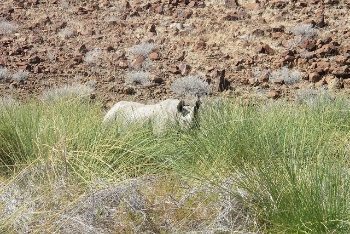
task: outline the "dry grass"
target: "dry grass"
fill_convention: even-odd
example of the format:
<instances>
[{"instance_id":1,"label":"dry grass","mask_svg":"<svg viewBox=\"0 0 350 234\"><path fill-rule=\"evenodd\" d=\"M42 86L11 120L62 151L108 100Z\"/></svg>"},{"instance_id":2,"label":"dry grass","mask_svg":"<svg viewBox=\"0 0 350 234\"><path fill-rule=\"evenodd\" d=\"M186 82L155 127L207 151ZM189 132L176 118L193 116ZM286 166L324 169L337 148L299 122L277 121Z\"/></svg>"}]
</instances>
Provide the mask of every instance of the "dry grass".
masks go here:
<instances>
[{"instance_id":1,"label":"dry grass","mask_svg":"<svg viewBox=\"0 0 350 234\"><path fill-rule=\"evenodd\" d=\"M1 34L4 35L11 34L17 31L18 27L15 23L7 21L3 19L0 19L0 36Z\"/></svg>"},{"instance_id":2,"label":"dry grass","mask_svg":"<svg viewBox=\"0 0 350 234\"><path fill-rule=\"evenodd\" d=\"M150 76L149 72L137 71L132 71L134 72L130 72L127 74L127 78L125 81L126 84L131 85L137 85L146 86L150 85L150 81L149 76Z\"/></svg>"},{"instance_id":3,"label":"dry grass","mask_svg":"<svg viewBox=\"0 0 350 234\"><path fill-rule=\"evenodd\" d=\"M27 79L29 75L29 72L24 70L22 70L15 72L12 76L12 80L19 82L23 81Z\"/></svg>"}]
</instances>

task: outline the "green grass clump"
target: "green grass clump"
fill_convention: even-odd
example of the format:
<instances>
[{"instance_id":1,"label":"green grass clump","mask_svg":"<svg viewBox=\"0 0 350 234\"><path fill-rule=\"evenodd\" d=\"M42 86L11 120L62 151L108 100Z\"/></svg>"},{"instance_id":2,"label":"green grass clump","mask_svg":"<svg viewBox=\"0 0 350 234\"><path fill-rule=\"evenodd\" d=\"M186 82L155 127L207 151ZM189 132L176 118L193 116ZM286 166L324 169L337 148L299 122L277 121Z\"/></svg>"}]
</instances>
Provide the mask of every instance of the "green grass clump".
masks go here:
<instances>
[{"instance_id":1,"label":"green grass clump","mask_svg":"<svg viewBox=\"0 0 350 234\"><path fill-rule=\"evenodd\" d=\"M147 214L128 208L129 200L119 207L116 212L122 212L126 222L137 221L138 225L146 221L152 223L152 230L180 231L203 230L223 222L214 218L223 216L220 206L223 195L234 198L237 208L242 214L239 220L248 219L244 221L245 227L238 230L274 233L346 233L350 232L349 217L349 149L350 111L348 101L339 97L338 99L321 99L313 104L278 102L264 104L244 105L228 99L205 103L201 108L197 127L188 131L172 128L164 136L154 136L151 126L134 126L126 132L119 132L117 123L105 126L101 124L103 115L99 104L72 99L64 99L53 102L35 102L11 107L7 106L0 107L0 153L1 179L5 189L0 188L1 195L15 184L17 191L23 189L27 191L36 186L41 188L33 191L30 203L18 202L18 207L3 210L0 221L5 224L3 228L14 227L16 217L25 217L17 220L30 223L38 223L19 213L29 207L37 212L33 219L43 213L47 219L38 229L57 230L49 226L58 223L57 219L76 206L76 201L85 196L97 180L115 184L133 178L167 178L158 183L151 184L142 196ZM180 189L169 197L187 202L170 204L171 199L158 201L165 194L172 193L174 187L183 188L180 181L191 181L191 186L200 184L200 190ZM54 199L58 179L65 182L64 195ZM18 178L25 173L30 174L31 182L18 184ZM134 224L118 222L116 231L131 228ZM173 223L176 227L162 229L165 223ZM0 199L2 206L6 207L6 201ZM204 209L208 216L199 215ZM28 188L28 184L36 185Z\"/></svg>"}]
</instances>

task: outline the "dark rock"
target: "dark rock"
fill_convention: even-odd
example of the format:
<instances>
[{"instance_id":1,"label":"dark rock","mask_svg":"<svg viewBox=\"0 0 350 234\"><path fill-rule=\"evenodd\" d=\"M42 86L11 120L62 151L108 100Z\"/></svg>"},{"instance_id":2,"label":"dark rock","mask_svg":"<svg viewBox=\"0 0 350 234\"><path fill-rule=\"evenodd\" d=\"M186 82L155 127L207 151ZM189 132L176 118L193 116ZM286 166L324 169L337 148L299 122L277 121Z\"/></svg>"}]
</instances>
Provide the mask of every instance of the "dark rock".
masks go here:
<instances>
[{"instance_id":1,"label":"dark rock","mask_svg":"<svg viewBox=\"0 0 350 234\"><path fill-rule=\"evenodd\" d=\"M315 83L321 80L321 77L319 73L317 72L314 72L310 73L308 77L309 77L309 81Z\"/></svg>"},{"instance_id":2,"label":"dark rock","mask_svg":"<svg viewBox=\"0 0 350 234\"><path fill-rule=\"evenodd\" d=\"M262 53L272 55L276 52L267 44L263 43L262 42L260 46L259 46L257 51L259 52L257 53Z\"/></svg>"}]
</instances>

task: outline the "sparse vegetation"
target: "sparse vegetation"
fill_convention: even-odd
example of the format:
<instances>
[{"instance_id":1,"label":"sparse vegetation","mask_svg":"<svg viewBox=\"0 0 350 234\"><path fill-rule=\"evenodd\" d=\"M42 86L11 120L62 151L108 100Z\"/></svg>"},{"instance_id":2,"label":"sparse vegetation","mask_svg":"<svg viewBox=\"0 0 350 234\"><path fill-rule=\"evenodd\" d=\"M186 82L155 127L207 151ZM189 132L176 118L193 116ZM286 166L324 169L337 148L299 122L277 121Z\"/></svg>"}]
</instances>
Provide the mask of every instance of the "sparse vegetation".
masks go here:
<instances>
[{"instance_id":1,"label":"sparse vegetation","mask_svg":"<svg viewBox=\"0 0 350 234\"><path fill-rule=\"evenodd\" d=\"M140 44L134 46L129 49L132 54L137 55L141 55L145 56L145 57L155 49L155 45L152 43L144 42Z\"/></svg>"},{"instance_id":2,"label":"sparse vegetation","mask_svg":"<svg viewBox=\"0 0 350 234\"><path fill-rule=\"evenodd\" d=\"M290 30L295 36L300 36L304 38L309 38L314 37L317 33L317 29L314 28L312 24L301 24L294 27Z\"/></svg>"},{"instance_id":3,"label":"sparse vegetation","mask_svg":"<svg viewBox=\"0 0 350 234\"><path fill-rule=\"evenodd\" d=\"M290 32L293 33L294 37L294 38L289 41L289 48L294 48L298 46L303 42L308 39L313 38L316 36L317 36L318 30L315 28L310 24L300 24L290 29Z\"/></svg>"},{"instance_id":4,"label":"sparse vegetation","mask_svg":"<svg viewBox=\"0 0 350 234\"><path fill-rule=\"evenodd\" d=\"M10 73L7 68L3 67L0 67L0 80L6 79L10 77L11 74Z\"/></svg>"},{"instance_id":5,"label":"sparse vegetation","mask_svg":"<svg viewBox=\"0 0 350 234\"><path fill-rule=\"evenodd\" d=\"M318 88L320 89L304 89L298 90L298 92L296 94L296 100L297 102L305 104L311 107L317 107L320 103L318 102L327 102L329 103L334 102L335 97L332 96L328 91L323 88ZM346 103L347 102L343 103L346 104Z\"/></svg>"},{"instance_id":6,"label":"sparse vegetation","mask_svg":"<svg viewBox=\"0 0 350 234\"><path fill-rule=\"evenodd\" d=\"M283 80L285 84L291 85L299 82L302 78L303 74L300 72L294 69L289 69L288 67L284 67L282 68L274 71L270 73L269 79L270 81L279 80Z\"/></svg>"},{"instance_id":7,"label":"sparse vegetation","mask_svg":"<svg viewBox=\"0 0 350 234\"><path fill-rule=\"evenodd\" d=\"M209 94L211 90L209 84L205 81L204 81L197 76L188 76L186 77L180 78L174 81L171 87L171 90L178 95L185 96L189 95L196 96L202 96L207 95Z\"/></svg>"},{"instance_id":8,"label":"sparse vegetation","mask_svg":"<svg viewBox=\"0 0 350 234\"><path fill-rule=\"evenodd\" d=\"M23 81L27 79L29 75L29 72L24 70L22 70L15 72L12 76L12 80L16 81L18 82Z\"/></svg>"},{"instance_id":9,"label":"sparse vegetation","mask_svg":"<svg viewBox=\"0 0 350 234\"><path fill-rule=\"evenodd\" d=\"M68 27L66 27L62 29L58 32L58 36L59 35L61 39L67 39L72 37L75 36L75 32L72 28Z\"/></svg>"},{"instance_id":10,"label":"sparse vegetation","mask_svg":"<svg viewBox=\"0 0 350 234\"><path fill-rule=\"evenodd\" d=\"M18 27L15 23L7 21L3 19L0 19L0 35L5 35L13 33L18 29Z\"/></svg>"},{"instance_id":11,"label":"sparse vegetation","mask_svg":"<svg viewBox=\"0 0 350 234\"><path fill-rule=\"evenodd\" d=\"M92 50L88 52L87 52L84 58L84 61L89 64L96 64L100 57L102 51L100 50L102 49L96 48Z\"/></svg>"},{"instance_id":12,"label":"sparse vegetation","mask_svg":"<svg viewBox=\"0 0 350 234\"><path fill-rule=\"evenodd\" d=\"M151 75L147 72L139 71L128 72L127 78L125 81L126 84L131 85L137 85L148 86L150 83L149 76Z\"/></svg>"},{"instance_id":13,"label":"sparse vegetation","mask_svg":"<svg viewBox=\"0 0 350 234\"><path fill-rule=\"evenodd\" d=\"M48 101L52 101L56 100L56 101L63 98L68 98L77 97L80 99L89 99L91 94L95 91L94 90L93 88L89 86L81 84L70 84L72 85L67 85L60 87L53 88L46 91L42 94L42 99Z\"/></svg>"},{"instance_id":14,"label":"sparse vegetation","mask_svg":"<svg viewBox=\"0 0 350 234\"><path fill-rule=\"evenodd\" d=\"M346 100L338 98L325 102L321 100L312 108L304 104L279 102L272 105L243 106L222 100L218 103L206 103L201 110L198 128L182 132L175 128L163 136L154 136L149 126L137 126L127 134L120 135L117 130L118 126L101 126L101 113L99 105L72 99L63 99L53 102L31 103L0 109L0 157L1 161L0 216L0 231L5 232L25 232L31 230L55 233L80 232L115 232L126 231L135 232L156 231L161 232L228 231L279 233L283 232L334 233L347 233L350 229L349 223L350 181L346 156L349 150L347 137L350 115L349 108L344 108Z\"/></svg>"}]
</instances>

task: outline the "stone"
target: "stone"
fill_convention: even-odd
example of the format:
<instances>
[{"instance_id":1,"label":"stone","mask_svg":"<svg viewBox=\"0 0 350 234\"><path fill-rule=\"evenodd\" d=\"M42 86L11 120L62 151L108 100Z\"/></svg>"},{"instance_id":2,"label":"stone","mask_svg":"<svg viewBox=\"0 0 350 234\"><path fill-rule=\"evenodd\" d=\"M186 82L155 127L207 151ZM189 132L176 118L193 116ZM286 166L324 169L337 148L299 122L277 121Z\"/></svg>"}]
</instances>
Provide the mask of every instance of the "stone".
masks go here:
<instances>
[{"instance_id":1,"label":"stone","mask_svg":"<svg viewBox=\"0 0 350 234\"><path fill-rule=\"evenodd\" d=\"M286 7L287 6L289 1L287 0L272 0L270 1L269 1L271 8L276 8L281 9Z\"/></svg>"},{"instance_id":2,"label":"stone","mask_svg":"<svg viewBox=\"0 0 350 234\"><path fill-rule=\"evenodd\" d=\"M153 52L149 54L149 59L153 61L161 59L160 58L160 57L158 53L159 52Z\"/></svg>"},{"instance_id":3,"label":"stone","mask_svg":"<svg viewBox=\"0 0 350 234\"><path fill-rule=\"evenodd\" d=\"M42 60L39 56L35 55L37 56L34 56L29 59L29 63L32 64L39 64Z\"/></svg>"},{"instance_id":4,"label":"stone","mask_svg":"<svg viewBox=\"0 0 350 234\"><path fill-rule=\"evenodd\" d=\"M156 34L157 34L156 29L156 28L155 24L152 24L149 30L149 32Z\"/></svg>"},{"instance_id":5,"label":"stone","mask_svg":"<svg viewBox=\"0 0 350 234\"><path fill-rule=\"evenodd\" d=\"M275 90L271 90L267 93L267 97L271 99L276 99L280 97L280 91Z\"/></svg>"},{"instance_id":6,"label":"stone","mask_svg":"<svg viewBox=\"0 0 350 234\"><path fill-rule=\"evenodd\" d=\"M108 51L106 52L111 52L115 51L115 48L113 46L109 45L110 46L107 46L106 50Z\"/></svg>"},{"instance_id":7,"label":"stone","mask_svg":"<svg viewBox=\"0 0 350 234\"><path fill-rule=\"evenodd\" d=\"M79 54L77 55L73 58L73 60L75 64L75 65L83 63L83 56Z\"/></svg>"},{"instance_id":8,"label":"stone","mask_svg":"<svg viewBox=\"0 0 350 234\"><path fill-rule=\"evenodd\" d=\"M342 65L350 64L350 56L340 55L339 55L335 57L335 62Z\"/></svg>"},{"instance_id":9,"label":"stone","mask_svg":"<svg viewBox=\"0 0 350 234\"><path fill-rule=\"evenodd\" d=\"M157 6L154 10L156 12L154 13L160 14L164 14L164 9L162 5Z\"/></svg>"},{"instance_id":10,"label":"stone","mask_svg":"<svg viewBox=\"0 0 350 234\"><path fill-rule=\"evenodd\" d=\"M274 51L268 44L262 43L261 42L260 46L259 46L257 51L259 52L257 53L262 53L272 55L274 54Z\"/></svg>"},{"instance_id":11,"label":"stone","mask_svg":"<svg viewBox=\"0 0 350 234\"><path fill-rule=\"evenodd\" d=\"M240 16L235 12L229 12L231 13L227 13L223 18L223 20L228 21L236 21L240 19Z\"/></svg>"},{"instance_id":12,"label":"stone","mask_svg":"<svg viewBox=\"0 0 350 234\"><path fill-rule=\"evenodd\" d=\"M235 8L239 6L238 1L236 0L225 0L224 3L225 7L228 8Z\"/></svg>"},{"instance_id":13,"label":"stone","mask_svg":"<svg viewBox=\"0 0 350 234\"><path fill-rule=\"evenodd\" d=\"M88 51L88 50L85 44L83 44L79 47L78 51L82 54L86 54Z\"/></svg>"},{"instance_id":14,"label":"stone","mask_svg":"<svg viewBox=\"0 0 350 234\"><path fill-rule=\"evenodd\" d=\"M200 41L196 43L195 48L197 50L204 50L206 47L206 42L204 40L200 40Z\"/></svg>"},{"instance_id":15,"label":"stone","mask_svg":"<svg viewBox=\"0 0 350 234\"><path fill-rule=\"evenodd\" d=\"M309 74L309 81L315 83L321 80L321 77L319 73L317 72L313 72Z\"/></svg>"},{"instance_id":16,"label":"stone","mask_svg":"<svg viewBox=\"0 0 350 234\"><path fill-rule=\"evenodd\" d=\"M158 84L163 84L164 83L164 79L159 75L158 75L156 76L152 79L152 81L153 83Z\"/></svg>"},{"instance_id":17,"label":"stone","mask_svg":"<svg viewBox=\"0 0 350 234\"><path fill-rule=\"evenodd\" d=\"M327 77L325 78L328 85L328 88L331 90L338 90L344 88L344 84L342 79L341 78L333 77L335 76L330 76L330 79L329 77L327 82Z\"/></svg>"},{"instance_id":18,"label":"stone","mask_svg":"<svg viewBox=\"0 0 350 234\"><path fill-rule=\"evenodd\" d=\"M262 72L262 74L259 74L261 75L257 78L260 83L268 82L269 80L270 72Z\"/></svg>"},{"instance_id":19,"label":"stone","mask_svg":"<svg viewBox=\"0 0 350 234\"><path fill-rule=\"evenodd\" d=\"M329 56L338 54L338 48L332 44L327 44L325 45L324 45L320 48L316 50L316 54L320 56L321 57Z\"/></svg>"},{"instance_id":20,"label":"stone","mask_svg":"<svg viewBox=\"0 0 350 234\"><path fill-rule=\"evenodd\" d=\"M311 39L307 39L303 41L300 45L300 47L307 50L308 51L312 51L316 50L317 46L316 45L316 40Z\"/></svg>"},{"instance_id":21,"label":"stone","mask_svg":"<svg viewBox=\"0 0 350 234\"><path fill-rule=\"evenodd\" d=\"M197 6L197 2L193 0L190 2L189 2L187 6L191 8L193 8Z\"/></svg>"},{"instance_id":22,"label":"stone","mask_svg":"<svg viewBox=\"0 0 350 234\"><path fill-rule=\"evenodd\" d=\"M123 92L128 95L132 95L136 93L135 89L132 87L128 87L124 88Z\"/></svg>"},{"instance_id":23,"label":"stone","mask_svg":"<svg viewBox=\"0 0 350 234\"><path fill-rule=\"evenodd\" d=\"M318 74L324 73L328 73L330 69L330 63L326 61L320 61L316 63L316 69L315 67L316 72L320 73Z\"/></svg>"},{"instance_id":24,"label":"stone","mask_svg":"<svg viewBox=\"0 0 350 234\"><path fill-rule=\"evenodd\" d=\"M190 70L190 66L188 64L182 63L178 65L178 67L180 71L181 75L184 75L182 76L188 75L188 74Z\"/></svg>"},{"instance_id":25,"label":"stone","mask_svg":"<svg viewBox=\"0 0 350 234\"><path fill-rule=\"evenodd\" d=\"M340 66L332 67L332 74L336 76L337 77L347 79L345 78L350 78L350 70L349 65L343 65L345 66Z\"/></svg>"},{"instance_id":26,"label":"stone","mask_svg":"<svg viewBox=\"0 0 350 234\"><path fill-rule=\"evenodd\" d=\"M259 36L260 37L265 35L265 31L261 29L256 29L252 31L251 34L255 36Z\"/></svg>"},{"instance_id":27,"label":"stone","mask_svg":"<svg viewBox=\"0 0 350 234\"><path fill-rule=\"evenodd\" d=\"M182 53L178 55L175 59L179 61L183 61L185 57L186 54L184 50Z\"/></svg>"},{"instance_id":28,"label":"stone","mask_svg":"<svg viewBox=\"0 0 350 234\"><path fill-rule=\"evenodd\" d=\"M250 78L248 81L248 83L252 86L258 86L260 83L258 79L256 78Z\"/></svg>"},{"instance_id":29,"label":"stone","mask_svg":"<svg viewBox=\"0 0 350 234\"><path fill-rule=\"evenodd\" d=\"M4 57L0 57L0 66L1 66L5 67L7 62L6 61Z\"/></svg>"},{"instance_id":30,"label":"stone","mask_svg":"<svg viewBox=\"0 0 350 234\"><path fill-rule=\"evenodd\" d=\"M38 74L38 73L42 73L43 72L43 68L40 66L35 66L33 69L33 73Z\"/></svg>"},{"instance_id":31,"label":"stone","mask_svg":"<svg viewBox=\"0 0 350 234\"><path fill-rule=\"evenodd\" d=\"M181 73L178 67L176 66L171 66L168 71L173 74L180 74Z\"/></svg>"},{"instance_id":32,"label":"stone","mask_svg":"<svg viewBox=\"0 0 350 234\"><path fill-rule=\"evenodd\" d=\"M128 68L128 64L126 60L121 60L120 62L119 60L118 66L119 68L124 69Z\"/></svg>"},{"instance_id":33,"label":"stone","mask_svg":"<svg viewBox=\"0 0 350 234\"><path fill-rule=\"evenodd\" d=\"M187 19L191 18L192 14L193 16L193 11L190 9L186 10L185 9L183 16L183 18Z\"/></svg>"}]
</instances>

